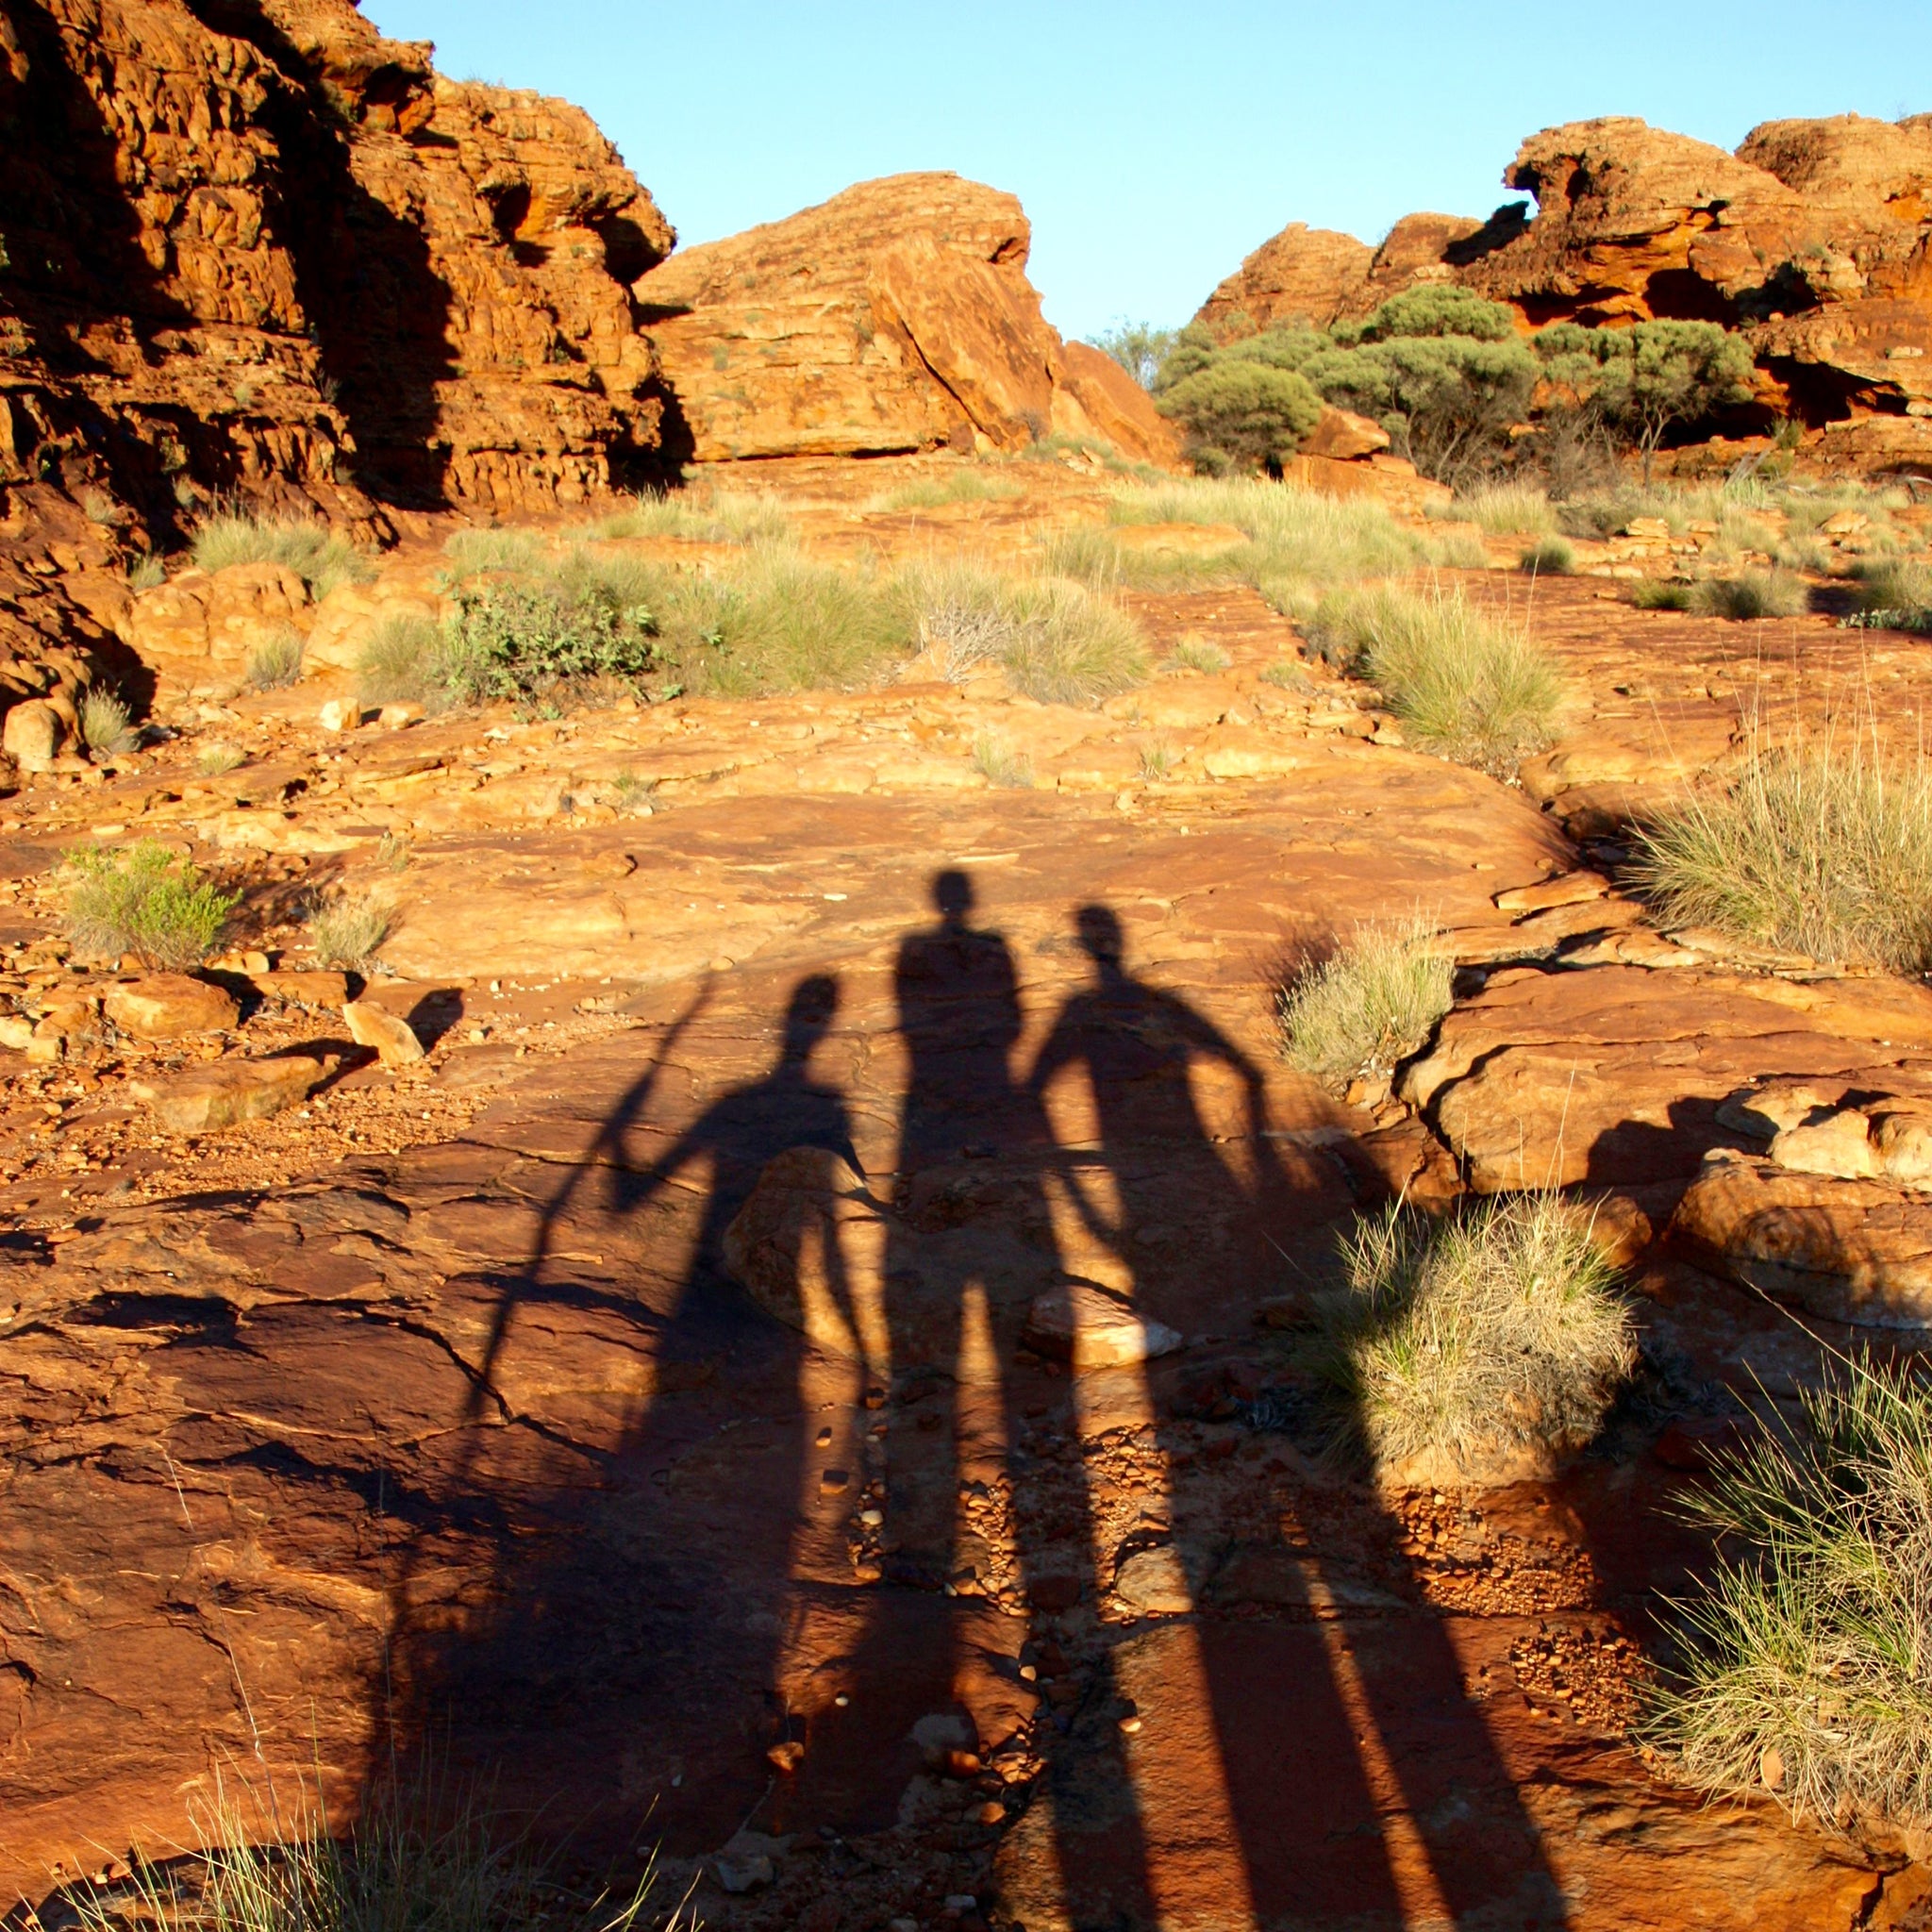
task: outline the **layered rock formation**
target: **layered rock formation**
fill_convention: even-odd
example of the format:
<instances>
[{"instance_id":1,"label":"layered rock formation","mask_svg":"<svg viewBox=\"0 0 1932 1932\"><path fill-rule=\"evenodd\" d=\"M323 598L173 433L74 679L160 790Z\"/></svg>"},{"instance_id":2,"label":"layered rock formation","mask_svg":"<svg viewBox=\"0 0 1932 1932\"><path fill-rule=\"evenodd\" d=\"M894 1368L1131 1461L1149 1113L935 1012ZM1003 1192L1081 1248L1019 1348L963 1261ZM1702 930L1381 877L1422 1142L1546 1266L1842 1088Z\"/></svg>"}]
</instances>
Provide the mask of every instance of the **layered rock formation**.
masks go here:
<instances>
[{"instance_id":1,"label":"layered rock formation","mask_svg":"<svg viewBox=\"0 0 1932 1932\"><path fill-rule=\"evenodd\" d=\"M387 42L343 0L21 0L0 23L0 196L9 210L0 335L0 483L39 475L107 490L156 525L223 491L301 499L335 516L368 517L366 495L527 508L574 499L607 483L613 461L655 447L658 404L645 396L650 351L632 327L625 283L672 246L671 228L585 114L564 104L436 76L426 46Z\"/></svg>"},{"instance_id":2,"label":"layered rock formation","mask_svg":"<svg viewBox=\"0 0 1932 1932\"><path fill-rule=\"evenodd\" d=\"M1526 329L1561 320L1612 325L1657 318L1710 319L1747 332L1761 363L1766 401L1812 424L1867 415L1932 417L1932 116L1888 124L1851 116L1763 124L1735 154L1620 116L1549 128L1525 142L1503 178L1537 200L1534 221L1504 208L1487 225L1431 214L1406 218L1375 251L1349 237L1292 225L1253 255L1206 302L1196 317L1224 337L1299 318L1317 325L1363 315L1381 299L1419 281L1454 281L1515 307Z\"/></svg>"},{"instance_id":3,"label":"layered rock formation","mask_svg":"<svg viewBox=\"0 0 1932 1932\"><path fill-rule=\"evenodd\" d=\"M1041 316L1039 296L1024 275L1031 229L1016 197L946 173L901 175L860 184L792 217L682 252L642 276L633 290L682 415L685 445L698 461L802 455L859 455L938 447L1014 450L1050 433L1101 440L1141 460L1174 461L1176 441L1141 391L1106 356L1062 340Z\"/></svg>"}]
</instances>

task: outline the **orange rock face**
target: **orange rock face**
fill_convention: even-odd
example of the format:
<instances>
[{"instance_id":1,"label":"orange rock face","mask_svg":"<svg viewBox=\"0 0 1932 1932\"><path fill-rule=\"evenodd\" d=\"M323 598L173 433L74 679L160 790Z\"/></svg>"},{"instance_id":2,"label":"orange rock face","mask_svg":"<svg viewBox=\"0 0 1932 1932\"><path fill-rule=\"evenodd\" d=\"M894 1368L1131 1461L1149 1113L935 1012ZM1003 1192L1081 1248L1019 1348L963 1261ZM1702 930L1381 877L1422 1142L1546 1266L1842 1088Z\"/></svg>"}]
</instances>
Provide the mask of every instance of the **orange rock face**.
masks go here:
<instances>
[{"instance_id":1,"label":"orange rock face","mask_svg":"<svg viewBox=\"0 0 1932 1932\"><path fill-rule=\"evenodd\" d=\"M384 41L346 0L241 0L192 8L181 0L30 0L0 20L0 179L9 209L8 293L0 307L0 483L48 475L106 488L155 525L224 491L301 499L333 515L367 520L371 494L534 507L577 497L608 480L612 460L655 446L658 404L644 398L650 351L632 327L625 283L671 247L672 230L586 116L567 105L435 76L425 46Z\"/></svg>"},{"instance_id":2,"label":"orange rock face","mask_svg":"<svg viewBox=\"0 0 1932 1932\"><path fill-rule=\"evenodd\" d=\"M1194 317L1223 340L1234 340L1256 331L1298 321L1322 328L1359 307L1375 251L1350 235L1292 223L1245 258L1240 269L1221 283Z\"/></svg>"},{"instance_id":3,"label":"orange rock face","mask_svg":"<svg viewBox=\"0 0 1932 1932\"><path fill-rule=\"evenodd\" d=\"M1040 298L1024 275L1031 229L1016 197L947 174L921 174L863 183L786 220L680 253L641 277L633 290L683 422L667 439L701 461L797 455L858 455L937 447L1017 449L1050 432L1100 439L1142 460L1174 461L1174 434L1135 384L1095 353L1065 344L1040 314Z\"/></svg>"}]
</instances>

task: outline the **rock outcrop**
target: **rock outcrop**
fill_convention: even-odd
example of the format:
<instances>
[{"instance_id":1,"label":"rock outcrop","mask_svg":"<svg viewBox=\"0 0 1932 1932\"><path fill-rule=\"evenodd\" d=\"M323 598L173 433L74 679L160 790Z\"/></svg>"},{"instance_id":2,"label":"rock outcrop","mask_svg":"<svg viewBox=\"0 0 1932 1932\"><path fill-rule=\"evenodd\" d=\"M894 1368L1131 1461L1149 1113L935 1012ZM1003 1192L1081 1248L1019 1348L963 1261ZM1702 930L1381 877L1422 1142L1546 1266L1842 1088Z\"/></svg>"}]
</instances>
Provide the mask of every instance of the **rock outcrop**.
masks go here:
<instances>
[{"instance_id":1,"label":"rock outcrop","mask_svg":"<svg viewBox=\"0 0 1932 1932\"><path fill-rule=\"evenodd\" d=\"M303 502L337 518L368 521L371 497L528 508L575 499L607 483L613 463L656 448L658 404L649 396L650 349L634 329L625 285L672 246L671 228L586 115L563 103L437 76L426 45L388 42L344 0L25 0L0 19L0 174L8 268L0 306L0 484L57 477L77 495L92 488L158 527L225 491Z\"/></svg>"},{"instance_id":2,"label":"rock outcrop","mask_svg":"<svg viewBox=\"0 0 1932 1932\"><path fill-rule=\"evenodd\" d=\"M946 173L900 175L859 184L792 217L681 252L642 276L633 291L682 418L684 447L699 461L805 455L862 455L931 448L1014 450L1051 433L1105 441L1139 460L1174 461L1174 435L1126 374L1096 351L1064 342L1040 313L1040 297L1025 276L1031 229L1016 197Z\"/></svg>"},{"instance_id":3,"label":"rock outcrop","mask_svg":"<svg viewBox=\"0 0 1932 1932\"><path fill-rule=\"evenodd\" d=\"M1378 301L1418 282L1454 281L1515 308L1525 330L1566 319L1605 326L1662 318L1714 320L1747 332L1758 359L1765 404L1813 425L1857 416L1932 417L1932 116L1888 123L1850 116L1763 124L1734 154L1628 117L1606 117L1544 130L1524 142L1503 180L1536 198L1534 220L1511 204L1486 223L1432 214L1407 217L1374 252L1354 238L1293 224L1255 252L1205 303L1195 318L1224 338L1298 319L1319 325L1365 315ZM1932 436L1900 424L1887 447L1932 447Z\"/></svg>"}]
</instances>

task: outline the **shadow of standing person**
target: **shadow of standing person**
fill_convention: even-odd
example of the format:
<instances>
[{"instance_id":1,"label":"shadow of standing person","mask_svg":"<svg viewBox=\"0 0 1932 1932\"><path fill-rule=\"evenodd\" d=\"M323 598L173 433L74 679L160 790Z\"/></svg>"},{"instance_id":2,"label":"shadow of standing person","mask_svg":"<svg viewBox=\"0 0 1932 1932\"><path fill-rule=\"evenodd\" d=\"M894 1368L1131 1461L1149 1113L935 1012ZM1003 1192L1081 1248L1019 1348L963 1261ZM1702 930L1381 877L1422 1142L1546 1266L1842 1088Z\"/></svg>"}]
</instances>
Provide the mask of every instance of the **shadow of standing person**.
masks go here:
<instances>
[{"instance_id":1,"label":"shadow of standing person","mask_svg":"<svg viewBox=\"0 0 1932 1932\"><path fill-rule=\"evenodd\" d=\"M1064 1449L1077 1445L1080 1421L1072 1388L1016 1358L1029 1307L1064 1282L1041 1174L1053 1158L1050 1129L1036 1096L1015 1080L1011 1058L1024 1024L1011 952L999 931L974 926L974 887L963 871L941 870L931 882L938 923L902 941L893 971L897 1021L908 1059L886 1253L885 1300L893 1385L887 1422L888 1529L884 1550L889 1582L972 1597L981 1594L980 1561L960 1529L962 1482L1003 1471L1009 1484L1018 1595L1032 1610L1036 1635L1049 1631L1057 1614L1094 1602L1093 1533L1086 1487L1016 1453L1023 1436ZM1119 1891L1151 1924L1141 1821L1111 1718L1105 1724L1114 1749L1074 1763L1064 1742L1071 1720L1063 1711L1044 1719L1046 1780L1058 1831L1077 1814L1107 1819ZM1086 1690L1086 1706L1110 1710L1113 1690L1104 1669ZM956 1660L963 1648L956 1616L947 1641Z\"/></svg>"}]
</instances>

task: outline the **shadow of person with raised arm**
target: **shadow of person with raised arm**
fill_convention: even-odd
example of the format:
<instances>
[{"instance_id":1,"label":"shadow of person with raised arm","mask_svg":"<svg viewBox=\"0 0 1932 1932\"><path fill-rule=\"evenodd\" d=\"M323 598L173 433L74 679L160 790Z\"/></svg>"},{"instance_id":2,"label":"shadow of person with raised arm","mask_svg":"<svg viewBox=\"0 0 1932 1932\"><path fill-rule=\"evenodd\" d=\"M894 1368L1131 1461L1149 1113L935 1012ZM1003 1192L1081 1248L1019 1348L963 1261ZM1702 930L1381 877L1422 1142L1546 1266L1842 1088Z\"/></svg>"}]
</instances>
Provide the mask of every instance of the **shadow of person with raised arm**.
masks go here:
<instances>
[{"instance_id":1,"label":"shadow of person with raised arm","mask_svg":"<svg viewBox=\"0 0 1932 1932\"><path fill-rule=\"evenodd\" d=\"M726 1263L726 1235L766 1169L788 1151L820 1155L795 1163L799 1186L830 1194L845 1168L858 1169L844 1094L814 1066L841 1007L838 980L814 974L791 991L770 1068L716 1098L645 1165L635 1141L650 1131L673 1042L697 1016L697 1002L608 1108L600 1129L541 1209L531 1248L511 1279L500 1283L475 1400L569 1371L585 1357L548 1359L559 1338L619 1376L570 1434L554 1482L528 1488L514 1534L506 1524L498 1601L450 1638L429 1628L402 1633L406 1681L420 1687L405 1713L404 1738L421 1737L459 1713L466 1750L525 1790L577 1790L586 1762L627 1766L641 1806L672 1779L659 1772L698 1736L713 1763L729 1757L736 1806L771 1774L763 1753L785 1731L774 1685L799 1546L812 1424L802 1396L810 1344L797 1327L756 1312ZM666 1280L614 1278L602 1249L643 1253L689 1229L684 1263ZM836 1239L816 1257L841 1320L851 1302ZM773 1276L800 1273L804 1258L781 1235L764 1259ZM489 1489L481 1461L463 1486ZM635 1224L652 1213L663 1216L654 1232ZM729 1461L711 1449L729 1431ZM649 1363L639 1382L623 1364Z\"/></svg>"},{"instance_id":2,"label":"shadow of person with raised arm","mask_svg":"<svg viewBox=\"0 0 1932 1932\"><path fill-rule=\"evenodd\" d=\"M1531 1924L1554 1928L1566 1923L1535 1831L1465 1690L1457 1658L1433 1611L1401 1616L1402 1600L1382 1591L1377 1607L1399 1640L1391 1647L1356 1642L1362 1624L1332 1616L1353 1584L1328 1575L1302 1539L1291 1548L1274 1507L1261 1541L1249 1526L1230 1547L1224 1489L1199 1461L1207 1443L1173 1371L1149 1371L1148 1396L1170 1482L1172 1553L1198 1616L1195 1630L1217 1760L1255 1920L1265 1925L1308 1914L1366 1924L1403 1924L1417 1908L1445 1910L1452 1924L1472 1926L1504 1896L1532 1900ZM1201 1279L1211 1269L1251 1285L1254 1302L1279 1270L1268 1260L1317 1232L1309 1215L1333 1215L1310 1189L1294 1186L1274 1151L1261 1072L1216 1025L1177 995L1140 980L1125 965L1121 921L1108 907L1090 904L1075 913L1076 941L1093 964L1093 985L1069 999L1039 1053L1027 1085L1041 1100L1071 1074L1083 1074L1091 1092L1091 1141L1060 1153L1067 1191L1089 1235L1112 1252L1139 1316L1189 1335L1225 1287ZM1364 1568L1407 1577L1401 1527L1370 1496L1357 1511ZM1507 1851L1474 1846L1441 1776L1446 1762L1477 1783ZM1238 1119L1209 1118L1200 1094L1213 1077L1239 1087ZM1420 1824L1400 1856L1384 1834L1391 1798ZM1424 1813L1448 1824L1420 1830ZM1246 1173L1229 1161L1239 1142Z\"/></svg>"}]
</instances>

